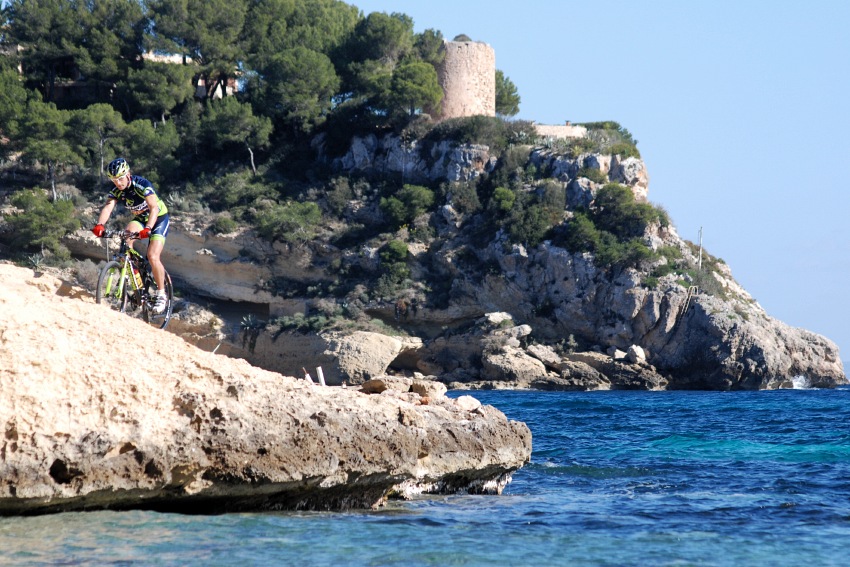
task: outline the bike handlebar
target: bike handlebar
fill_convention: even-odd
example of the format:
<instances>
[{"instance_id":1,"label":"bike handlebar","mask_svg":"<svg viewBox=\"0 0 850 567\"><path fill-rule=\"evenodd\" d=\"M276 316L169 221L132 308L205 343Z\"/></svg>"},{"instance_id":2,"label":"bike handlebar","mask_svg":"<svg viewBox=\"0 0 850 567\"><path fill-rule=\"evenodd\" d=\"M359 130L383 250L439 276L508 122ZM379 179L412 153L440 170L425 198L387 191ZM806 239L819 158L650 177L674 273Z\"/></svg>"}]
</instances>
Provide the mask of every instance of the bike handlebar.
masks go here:
<instances>
[{"instance_id":1,"label":"bike handlebar","mask_svg":"<svg viewBox=\"0 0 850 567\"><path fill-rule=\"evenodd\" d=\"M106 230L100 238L112 238L117 236L123 239L132 240L139 238L139 232L134 232L122 230Z\"/></svg>"}]
</instances>

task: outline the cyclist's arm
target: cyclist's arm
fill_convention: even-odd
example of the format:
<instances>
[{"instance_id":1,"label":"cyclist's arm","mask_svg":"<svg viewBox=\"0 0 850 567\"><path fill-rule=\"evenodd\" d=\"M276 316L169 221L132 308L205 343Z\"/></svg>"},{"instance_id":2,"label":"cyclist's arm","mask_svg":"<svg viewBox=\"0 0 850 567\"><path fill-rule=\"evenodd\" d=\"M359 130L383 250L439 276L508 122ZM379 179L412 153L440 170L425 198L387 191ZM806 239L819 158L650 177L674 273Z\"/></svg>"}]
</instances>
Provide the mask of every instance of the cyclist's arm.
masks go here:
<instances>
[{"instance_id":1,"label":"cyclist's arm","mask_svg":"<svg viewBox=\"0 0 850 567\"><path fill-rule=\"evenodd\" d=\"M104 225L111 215L113 211L117 201L114 199L109 199L102 209L99 216L97 224Z\"/></svg>"},{"instance_id":2,"label":"cyclist's arm","mask_svg":"<svg viewBox=\"0 0 850 567\"><path fill-rule=\"evenodd\" d=\"M157 198L155 194L151 194L144 197L147 203L149 208L149 213L146 224L146 227L152 229L156 223L159 215L159 211L160 211Z\"/></svg>"}]
</instances>

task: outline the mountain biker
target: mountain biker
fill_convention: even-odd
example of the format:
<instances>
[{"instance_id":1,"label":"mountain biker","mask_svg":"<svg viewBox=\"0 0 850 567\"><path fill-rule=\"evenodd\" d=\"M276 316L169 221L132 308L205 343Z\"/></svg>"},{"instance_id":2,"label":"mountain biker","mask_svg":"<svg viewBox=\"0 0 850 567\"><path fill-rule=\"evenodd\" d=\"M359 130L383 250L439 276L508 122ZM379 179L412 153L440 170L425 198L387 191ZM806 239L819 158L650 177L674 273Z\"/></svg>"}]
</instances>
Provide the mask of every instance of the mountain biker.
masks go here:
<instances>
[{"instance_id":1,"label":"mountain biker","mask_svg":"<svg viewBox=\"0 0 850 567\"><path fill-rule=\"evenodd\" d=\"M106 203L100 213L97 223L91 231L100 238L105 232L105 226L117 202L121 201L125 207L133 214L133 218L126 226L126 231L137 233L140 239L149 238L147 257L157 288L153 311L158 314L163 312L167 303L167 299L164 282L165 272L161 257L169 227L169 215L165 204L157 195L152 183L143 177L131 174L128 162L123 158L119 157L110 162L106 169L107 175L115 186L108 194Z\"/></svg>"}]
</instances>

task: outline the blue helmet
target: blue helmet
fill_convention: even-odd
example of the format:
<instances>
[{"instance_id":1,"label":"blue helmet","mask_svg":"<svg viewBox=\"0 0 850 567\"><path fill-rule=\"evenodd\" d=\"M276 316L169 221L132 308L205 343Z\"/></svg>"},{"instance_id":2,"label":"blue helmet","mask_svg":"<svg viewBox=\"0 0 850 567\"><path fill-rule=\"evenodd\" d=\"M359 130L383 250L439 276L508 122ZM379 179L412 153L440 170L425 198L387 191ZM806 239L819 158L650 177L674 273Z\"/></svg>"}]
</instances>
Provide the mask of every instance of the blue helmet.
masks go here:
<instances>
[{"instance_id":1,"label":"blue helmet","mask_svg":"<svg viewBox=\"0 0 850 567\"><path fill-rule=\"evenodd\" d=\"M119 157L110 162L106 168L108 177L111 179L116 179L128 174L130 170L129 165L125 159Z\"/></svg>"}]
</instances>

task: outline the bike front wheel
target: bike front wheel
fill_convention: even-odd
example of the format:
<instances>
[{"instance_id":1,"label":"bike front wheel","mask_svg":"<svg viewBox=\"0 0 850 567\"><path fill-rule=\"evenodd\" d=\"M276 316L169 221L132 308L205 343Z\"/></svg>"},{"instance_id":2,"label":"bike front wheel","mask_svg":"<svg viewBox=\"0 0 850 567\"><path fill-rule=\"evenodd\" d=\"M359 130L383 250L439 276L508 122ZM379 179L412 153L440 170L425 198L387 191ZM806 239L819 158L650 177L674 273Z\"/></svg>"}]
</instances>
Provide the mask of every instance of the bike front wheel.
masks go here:
<instances>
[{"instance_id":1,"label":"bike front wheel","mask_svg":"<svg viewBox=\"0 0 850 567\"><path fill-rule=\"evenodd\" d=\"M122 283L121 276L122 271L120 262L114 261L110 261L104 266L99 274L96 293L96 303L109 305L111 308L122 312L126 312L128 303L129 279L125 277Z\"/></svg>"}]
</instances>

